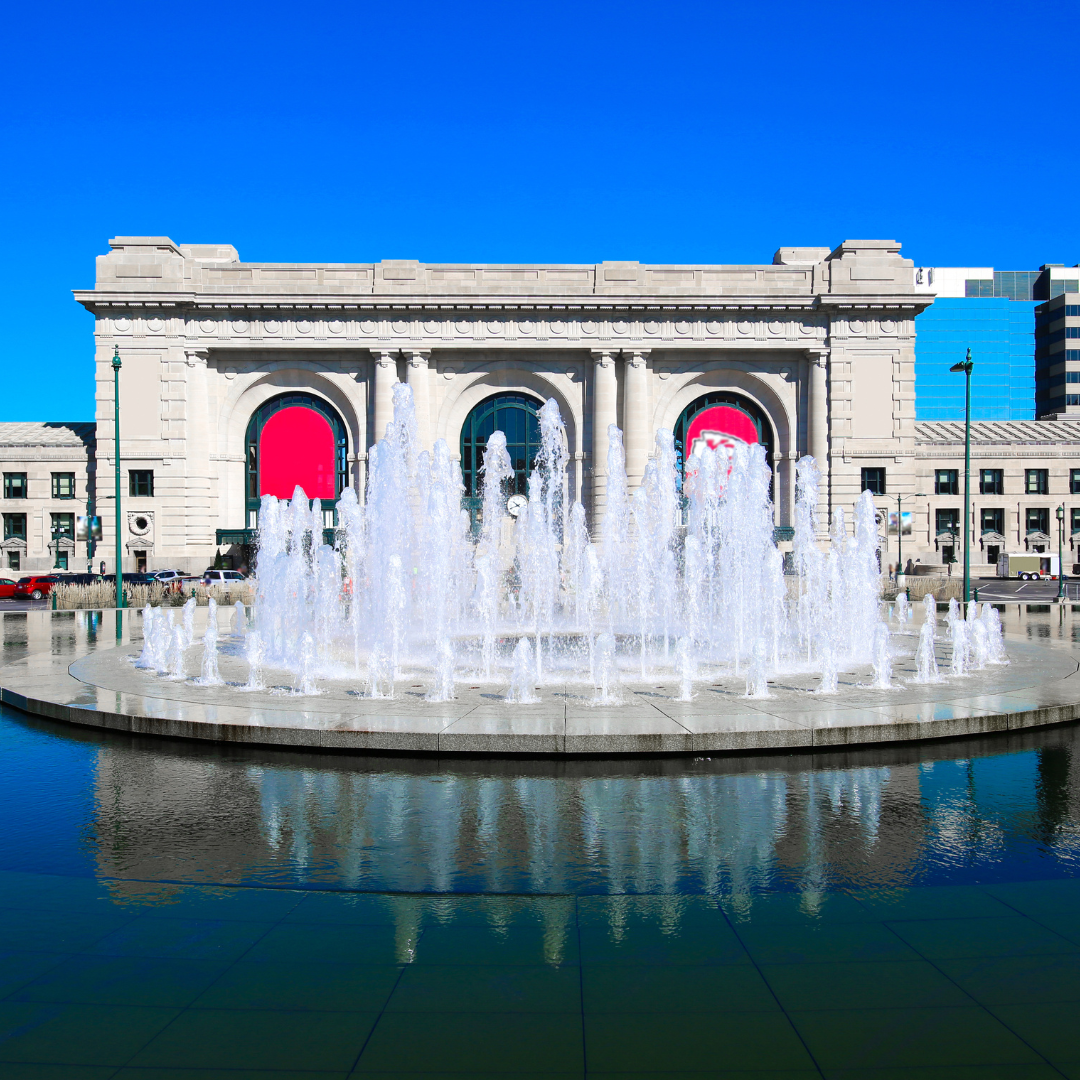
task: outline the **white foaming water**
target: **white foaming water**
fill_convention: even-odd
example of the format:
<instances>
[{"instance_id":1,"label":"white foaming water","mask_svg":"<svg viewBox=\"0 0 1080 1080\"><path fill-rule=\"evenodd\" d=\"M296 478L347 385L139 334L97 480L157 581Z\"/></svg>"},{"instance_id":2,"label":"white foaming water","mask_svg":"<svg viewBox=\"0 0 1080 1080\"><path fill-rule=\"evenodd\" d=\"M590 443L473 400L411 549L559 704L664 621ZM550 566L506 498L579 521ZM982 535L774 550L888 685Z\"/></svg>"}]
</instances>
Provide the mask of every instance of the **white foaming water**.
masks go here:
<instances>
[{"instance_id":1,"label":"white foaming water","mask_svg":"<svg viewBox=\"0 0 1080 1080\"><path fill-rule=\"evenodd\" d=\"M506 702L520 704L533 704L539 701L534 691L533 680L533 658L529 638L521 637L513 653L513 666L509 690L505 698Z\"/></svg>"},{"instance_id":2,"label":"white foaming water","mask_svg":"<svg viewBox=\"0 0 1080 1080\"><path fill-rule=\"evenodd\" d=\"M880 622L874 630L873 643L873 658L874 678L873 687L880 689L892 689L891 677L892 673L892 661L890 651L890 635L888 627L884 622Z\"/></svg>"},{"instance_id":3,"label":"white foaming water","mask_svg":"<svg viewBox=\"0 0 1080 1080\"><path fill-rule=\"evenodd\" d=\"M219 632L217 620L217 605L214 598L210 598L208 603L207 624L203 639L203 653L201 675L195 682L204 686L211 686L220 685L224 682L219 673L218 660L218 646Z\"/></svg>"},{"instance_id":4,"label":"white foaming water","mask_svg":"<svg viewBox=\"0 0 1080 1080\"><path fill-rule=\"evenodd\" d=\"M394 387L394 419L369 454L365 503L347 488L338 502L337 545L323 543L322 506L298 488L290 501L264 496L260 510L257 589L244 649L250 668L247 690L261 685L268 670L291 671L301 692L314 692L316 678L364 687L369 698L392 698L399 681L427 683L429 701L450 701L460 679L512 686L514 701L533 694L535 686L577 684L588 698L598 686L602 704L617 701L622 680L647 676L677 681L683 698L693 695L693 681L746 675L749 693L768 694L768 679L782 672L822 672L822 689L836 684L836 670L873 662L881 610L877 528L871 494L861 495L850 532L843 512L836 511L827 555L817 516L819 477L812 458L797 463L793 576L787 576L775 542L770 468L763 445L738 446L731 458L706 447L692 456L681 484L671 431L659 431L638 492L628 497L622 432L609 429L604 522L600 538L591 537L585 509L574 501L565 425L553 399L539 411L540 447L529 481L527 503L515 522L506 513L507 486L514 474L503 433L489 435L482 468L482 520L477 534L471 533L460 467L442 439L428 453L419 447L411 390L399 383ZM180 672L194 608L185 607L183 628L156 615L139 661ZM237 608L232 631L244 623Z\"/></svg>"},{"instance_id":5,"label":"white foaming water","mask_svg":"<svg viewBox=\"0 0 1080 1080\"><path fill-rule=\"evenodd\" d=\"M246 609L243 601L237 600L234 605L234 612L231 625L231 633L234 638L242 638L246 635L247 629L247 618Z\"/></svg>"}]
</instances>

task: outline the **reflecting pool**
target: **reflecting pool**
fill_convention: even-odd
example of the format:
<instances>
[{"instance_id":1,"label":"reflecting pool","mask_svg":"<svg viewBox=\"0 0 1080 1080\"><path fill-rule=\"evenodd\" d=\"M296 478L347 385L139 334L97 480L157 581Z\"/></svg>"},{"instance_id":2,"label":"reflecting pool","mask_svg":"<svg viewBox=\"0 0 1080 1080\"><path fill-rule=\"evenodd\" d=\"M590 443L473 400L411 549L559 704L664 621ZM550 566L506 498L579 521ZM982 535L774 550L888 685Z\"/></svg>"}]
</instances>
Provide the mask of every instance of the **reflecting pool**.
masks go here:
<instances>
[{"instance_id":1,"label":"reflecting pool","mask_svg":"<svg viewBox=\"0 0 1080 1080\"><path fill-rule=\"evenodd\" d=\"M1080 791L1075 760L1080 727L1069 725L1003 736L829 754L606 760L457 760L319 755L132 737L69 727L7 711L0 714L0 1077L92 1077L432 1075L988 1076L1080 1076L1080 1041L1071 1036L1080 992Z\"/></svg>"}]
</instances>

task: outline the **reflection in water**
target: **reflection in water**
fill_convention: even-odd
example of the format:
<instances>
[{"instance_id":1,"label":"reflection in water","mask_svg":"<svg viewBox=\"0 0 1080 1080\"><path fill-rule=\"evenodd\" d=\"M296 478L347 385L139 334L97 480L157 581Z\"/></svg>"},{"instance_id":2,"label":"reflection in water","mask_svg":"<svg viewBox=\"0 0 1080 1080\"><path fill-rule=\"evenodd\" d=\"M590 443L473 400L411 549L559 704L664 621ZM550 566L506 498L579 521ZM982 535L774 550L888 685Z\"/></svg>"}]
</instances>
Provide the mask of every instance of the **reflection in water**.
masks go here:
<instances>
[{"instance_id":1,"label":"reflection in water","mask_svg":"<svg viewBox=\"0 0 1080 1080\"><path fill-rule=\"evenodd\" d=\"M1071 758L1075 727L997 739L872 750L833 755L621 762L585 761L478 762L306 756L103 738L96 752L93 817L86 835L99 875L134 880L234 883L409 893L705 895L748 906L762 892L798 890L811 910L829 890L1070 873L1080 846Z\"/></svg>"}]
</instances>

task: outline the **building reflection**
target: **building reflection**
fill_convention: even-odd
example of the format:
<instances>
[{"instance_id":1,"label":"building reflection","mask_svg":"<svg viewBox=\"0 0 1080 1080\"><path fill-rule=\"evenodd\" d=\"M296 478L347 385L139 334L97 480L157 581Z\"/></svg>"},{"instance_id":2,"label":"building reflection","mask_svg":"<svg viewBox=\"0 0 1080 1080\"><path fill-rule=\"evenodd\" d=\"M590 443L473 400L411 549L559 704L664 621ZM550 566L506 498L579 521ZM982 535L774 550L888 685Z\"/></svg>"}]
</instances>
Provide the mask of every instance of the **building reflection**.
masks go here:
<instances>
[{"instance_id":1,"label":"building reflection","mask_svg":"<svg viewBox=\"0 0 1080 1080\"><path fill-rule=\"evenodd\" d=\"M799 893L803 910L812 913L829 890L894 888L939 881L977 866L989 867L1008 850L1028 844L1070 861L1078 846L1076 783L1071 765L1075 727L1040 733L1040 745L1023 745L1035 735L812 757L623 762L453 762L288 755L119 739L99 749L90 843L100 875L123 882L162 881L317 888L412 894L417 918L436 917L445 894L503 894L509 911L540 903L552 955L558 954L576 895L648 895L677 915L686 897L709 897L734 912L749 911L760 894L778 890Z\"/></svg>"}]
</instances>

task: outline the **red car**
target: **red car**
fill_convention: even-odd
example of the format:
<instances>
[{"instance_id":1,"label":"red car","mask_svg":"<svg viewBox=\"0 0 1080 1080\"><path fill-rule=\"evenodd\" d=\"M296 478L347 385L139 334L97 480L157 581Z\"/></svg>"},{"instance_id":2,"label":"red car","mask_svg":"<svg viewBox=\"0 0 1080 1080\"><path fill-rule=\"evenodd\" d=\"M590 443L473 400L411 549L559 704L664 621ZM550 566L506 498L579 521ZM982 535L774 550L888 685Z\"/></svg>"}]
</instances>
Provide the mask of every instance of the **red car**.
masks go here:
<instances>
[{"instance_id":1,"label":"red car","mask_svg":"<svg viewBox=\"0 0 1080 1080\"><path fill-rule=\"evenodd\" d=\"M14 588L13 593L14 597L30 598L39 601L50 593L53 585L60 580L58 576L52 575L37 575L20 578Z\"/></svg>"}]
</instances>

